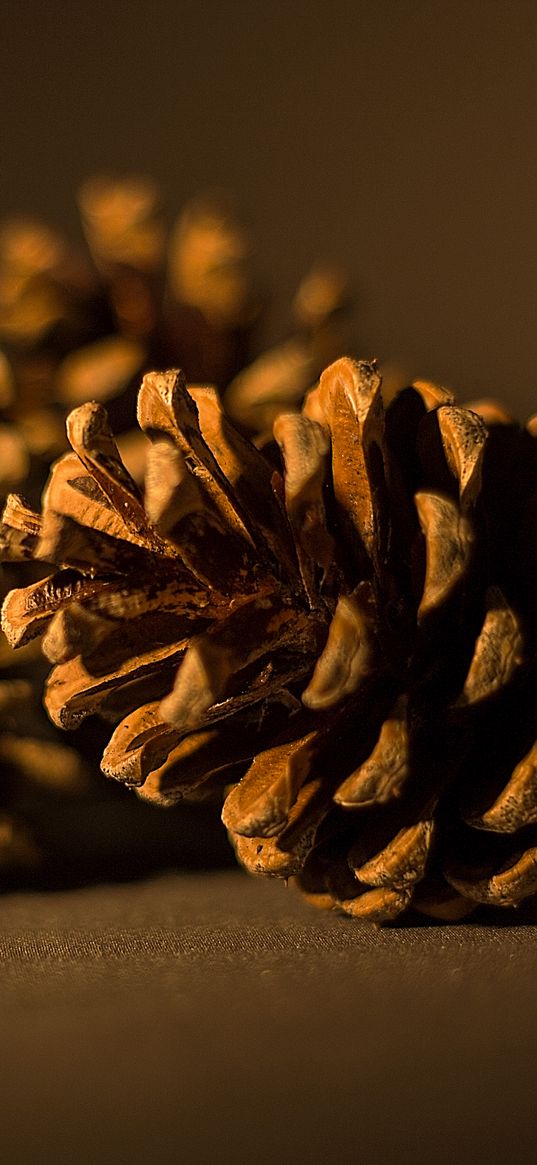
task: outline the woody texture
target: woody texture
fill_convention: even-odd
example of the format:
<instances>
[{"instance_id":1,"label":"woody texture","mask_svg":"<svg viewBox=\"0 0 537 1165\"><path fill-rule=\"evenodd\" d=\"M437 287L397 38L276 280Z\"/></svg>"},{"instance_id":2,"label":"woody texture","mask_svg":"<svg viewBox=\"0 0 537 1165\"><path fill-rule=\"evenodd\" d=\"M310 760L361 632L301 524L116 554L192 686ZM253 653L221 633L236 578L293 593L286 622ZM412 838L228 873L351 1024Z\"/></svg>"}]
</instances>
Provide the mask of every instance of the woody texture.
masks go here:
<instances>
[{"instance_id":1,"label":"woody texture","mask_svg":"<svg viewBox=\"0 0 537 1165\"><path fill-rule=\"evenodd\" d=\"M2 528L3 556L10 561L31 558L54 565L54 573L6 596L2 626L13 648L41 635L43 651L52 664L44 701L53 723L69 729L96 712L114 725L101 765L104 773L162 805L213 794L223 799L223 819L240 861L250 872L294 880L311 901L379 924L414 909L443 920L459 920L479 905L513 907L537 893L536 670L537 622L537 438L493 407L460 408L446 390L418 381L384 406L377 366L344 358L327 368L300 412L281 414L274 424L276 454L260 452L232 425L213 388L188 388L180 371L147 374L138 396L138 424L149 441L144 488L139 490L120 460L102 404L84 404L70 413L66 427L72 451L55 462L38 516L14 493L7 499Z\"/></svg>"}]
</instances>

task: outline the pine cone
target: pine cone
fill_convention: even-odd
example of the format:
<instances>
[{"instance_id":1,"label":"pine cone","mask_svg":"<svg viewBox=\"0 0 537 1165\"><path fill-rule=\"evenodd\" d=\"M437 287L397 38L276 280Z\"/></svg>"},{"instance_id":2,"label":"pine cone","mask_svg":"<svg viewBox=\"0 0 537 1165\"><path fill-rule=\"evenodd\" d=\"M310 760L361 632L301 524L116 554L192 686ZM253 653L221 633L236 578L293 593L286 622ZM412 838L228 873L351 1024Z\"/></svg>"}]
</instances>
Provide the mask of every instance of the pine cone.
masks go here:
<instances>
[{"instance_id":1,"label":"pine cone","mask_svg":"<svg viewBox=\"0 0 537 1165\"><path fill-rule=\"evenodd\" d=\"M181 364L191 381L213 384L222 392L229 387L229 407L248 432L265 431L283 405L298 405L328 359L341 349L338 321L345 290L337 272L304 279L297 299L291 340L268 351L259 366L255 332L262 314L262 304L254 286L249 235L230 201L220 194L192 199L184 208L171 232L166 232L157 185L144 178L92 178L81 187L79 204L88 252L78 251L60 234L38 221L18 218L0 225L0 417L17 425L31 458L27 492L37 499L53 459L65 450L64 420L66 411L90 398L107 404L115 431L124 435L124 454L137 474L142 463L146 442L133 440L129 433L134 424L137 389L144 369ZM269 399L265 399L267 360L271 383ZM236 380L247 369L246 379Z\"/></svg>"},{"instance_id":2,"label":"pine cone","mask_svg":"<svg viewBox=\"0 0 537 1165\"><path fill-rule=\"evenodd\" d=\"M35 655L33 643L17 659L2 635L0 642L0 881L3 886L14 878L19 879L22 870L40 872L51 856L48 846L46 816L57 812L60 803L75 798L80 804L89 787L89 773L79 753L66 745L47 719L41 706L42 662Z\"/></svg>"},{"instance_id":3,"label":"pine cone","mask_svg":"<svg viewBox=\"0 0 537 1165\"><path fill-rule=\"evenodd\" d=\"M44 806L56 811L60 802L80 797L88 789L88 772L80 755L64 741L45 716L41 703L41 691L45 673L38 645L35 641L16 655L0 632L0 885L19 877L22 872L41 870L48 857L46 830L43 826ZM5 500L7 489L25 479L28 468L27 452L16 427L0 425L0 496ZM0 592L3 597L9 584L8 577L0 577ZM29 568L35 577L35 568Z\"/></svg>"},{"instance_id":4,"label":"pine cone","mask_svg":"<svg viewBox=\"0 0 537 1165\"><path fill-rule=\"evenodd\" d=\"M44 632L43 649L53 664L44 699L53 722L69 729L95 711L117 723L102 762L103 771L162 805L224 789L223 817L242 864L255 873L295 879L311 901L382 923L412 907L443 919L462 917L478 903L510 906L537 892L537 798L535 733L537 616L535 513L537 494L535 436L513 424L486 426L476 412L458 407L446 391L418 381L384 408L376 365L343 359L328 368L300 414L281 415L274 428L281 455L281 474L231 425L212 389L187 389L181 373L147 374L138 397L138 422L151 441L143 499L118 457L103 407L89 403L70 414L67 433L74 452L55 465L44 497L41 524L13 497L4 516L3 553L11 560L29 553L59 566L56 575L6 597L3 626L14 647Z\"/></svg>"},{"instance_id":5,"label":"pine cone","mask_svg":"<svg viewBox=\"0 0 537 1165\"><path fill-rule=\"evenodd\" d=\"M229 416L251 436L260 448L271 441L274 422L281 413L300 410L306 394L316 382L322 369L346 346L345 316L350 304L349 289L342 271L331 267L316 267L301 281L293 305L294 335L266 350L234 378L227 388L224 398L225 409Z\"/></svg>"},{"instance_id":6,"label":"pine cone","mask_svg":"<svg viewBox=\"0 0 537 1165\"><path fill-rule=\"evenodd\" d=\"M78 201L88 246L88 253L78 252L64 237L36 220L16 219L5 222L0 230L0 343L4 351L0 382L8 384L10 400L0 402L6 418L19 424L35 460L35 478L44 464L47 473L50 460L65 449L64 412L90 397L109 403L115 426L124 432L134 423L136 391L143 369L164 362L186 361L193 379L207 376L221 387L244 365L249 351L251 286L246 266L234 320L207 321L198 303L177 302L174 272L186 247L185 272L196 267L200 295L211 276L211 260L229 235L245 245L246 234L236 217L221 215L214 229L210 254L199 239L199 218L192 214L181 237L183 246L168 244L156 185L147 179L112 180L98 177L83 184ZM225 257L220 254L221 270L226 269Z\"/></svg>"}]
</instances>

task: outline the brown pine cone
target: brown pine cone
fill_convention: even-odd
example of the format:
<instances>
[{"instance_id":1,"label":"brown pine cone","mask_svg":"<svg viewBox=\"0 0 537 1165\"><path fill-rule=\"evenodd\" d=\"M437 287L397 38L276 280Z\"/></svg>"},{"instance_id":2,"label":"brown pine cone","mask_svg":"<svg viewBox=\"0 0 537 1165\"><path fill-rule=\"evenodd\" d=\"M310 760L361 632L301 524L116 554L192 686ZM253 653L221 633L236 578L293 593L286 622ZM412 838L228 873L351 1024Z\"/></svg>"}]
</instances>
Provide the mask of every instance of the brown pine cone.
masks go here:
<instances>
[{"instance_id":1,"label":"brown pine cone","mask_svg":"<svg viewBox=\"0 0 537 1165\"><path fill-rule=\"evenodd\" d=\"M134 424L137 389L143 369L183 361L193 379L205 378L223 388L249 359L252 307L251 273L245 262L241 287L231 284L229 310L236 309L233 319L208 319L215 262L221 277L234 263L221 253L229 237L246 248L246 231L230 211L214 222L209 250L200 234L200 218L185 209L180 243L167 239L157 186L144 178L93 178L81 187L79 204L88 252L77 251L62 235L36 220L12 219L0 226L0 404L5 418L17 422L37 463L35 475L65 448L64 411L92 397L112 407L114 424L122 431ZM189 298L192 282L201 302ZM175 277L179 265L185 286L182 300L182 280ZM193 267L196 278L187 282Z\"/></svg>"},{"instance_id":2,"label":"brown pine cone","mask_svg":"<svg viewBox=\"0 0 537 1165\"><path fill-rule=\"evenodd\" d=\"M233 428L211 389L189 389L179 372L146 375L138 399L138 422L151 441L143 498L120 461L101 405L80 406L67 420L72 453L56 463L44 497L41 524L12 496L3 519L4 557L31 556L57 564L57 573L31 587L11 592L4 603L3 626L14 647L44 632L43 649L54 665L44 697L52 721L69 729L95 711L117 724L101 762L103 771L162 805L224 789L223 817L242 864L255 873L296 879L311 901L382 923L412 907L441 918L461 918L478 903L510 906L537 892L536 671L537 619L537 459L534 435L511 423L487 427L475 411L457 407L447 391L419 381L384 407L376 364L342 359L327 369L301 413L280 416L274 430L281 453L281 474Z\"/></svg>"},{"instance_id":3,"label":"brown pine cone","mask_svg":"<svg viewBox=\"0 0 537 1165\"><path fill-rule=\"evenodd\" d=\"M45 673L39 646L35 641L16 654L0 631L0 887L30 871L40 872L48 859L47 831L43 826L44 808L57 815L58 805L82 798L88 789L88 770L79 753L68 745L44 714L41 701L41 692ZM27 452L16 427L0 426L0 495L4 500L8 488L24 480L28 470ZM5 595L9 585L8 577L0 575L0 595ZM30 571L35 578L35 567L30 563Z\"/></svg>"},{"instance_id":4,"label":"brown pine cone","mask_svg":"<svg viewBox=\"0 0 537 1165\"><path fill-rule=\"evenodd\" d=\"M122 450L134 472L141 477L146 442L131 438L139 382L145 369L181 364L192 382L213 384L222 392L229 388L229 409L248 432L264 434L281 408L298 406L328 360L341 350L339 319L347 292L338 272L313 273L301 283L291 325L292 339L269 350L259 364L260 347L256 334L263 306L255 287L250 236L234 207L222 193L197 197L185 205L172 231L166 231L157 185L147 178L96 178L86 181L79 193L79 207L87 245L86 252L76 249L64 236L36 220L19 218L0 223L0 419L17 425L31 459L27 490L37 500L52 460L65 450L65 412L90 398L108 406L114 431L122 434ZM271 386L267 399L267 367Z\"/></svg>"},{"instance_id":5,"label":"brown pine cone","mask_svg":"<svg viewBox=\"0 0 537 1165\"><path fill-rule=\"evenodd\" d=\"M41 705L42 663L35 655L33 643L17 658L1 635L0 642L0 886L19 878L22 871L40 872L50 857L45 818L57 812L60 804L75 798L81 806L89 789L89 772L79 753L64 742L45 716Z\"/></svg>"},{"instance_id":6,"label":"brown pine cone","mask_svg":"<svg viewBox=\"0 0 537 1165\"><path fill-rule=\"evenodd\" d=\"M251 436L260 448L271 441L274 421L282 413L300 410L305 396L318 379L322 369L347 347L347 326L345 317L350 304L349 289L343 272L337 268L319 266L310 271L300 283L293 306L294 328L292 336L266 350L234 377L225 392L224 405L229 416Z\"/></svg>"}]
</instances>

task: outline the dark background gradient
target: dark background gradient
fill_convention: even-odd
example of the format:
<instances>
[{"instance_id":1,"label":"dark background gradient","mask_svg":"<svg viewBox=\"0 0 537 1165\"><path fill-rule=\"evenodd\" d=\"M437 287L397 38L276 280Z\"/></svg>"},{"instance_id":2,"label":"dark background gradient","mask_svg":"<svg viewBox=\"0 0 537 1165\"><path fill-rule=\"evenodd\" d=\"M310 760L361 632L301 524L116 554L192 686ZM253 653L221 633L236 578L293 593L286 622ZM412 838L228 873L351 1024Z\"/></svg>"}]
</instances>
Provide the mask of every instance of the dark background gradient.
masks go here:
<instances>
[{"instance_id":1,"label":"dark background gradient","mask_svg":"<svg viewBox=\"0 0 537 1165\"><path fill-rule=\"evenodd\" d=\"M0 212L36 211L75 232L74 191L81 179L94 171L151 173L160 183L170 215L198 188L218 184L235 191L255 230L260 278L278 304L282 321L296 281L315 257L344 261L356 287L355 354L401 360L411 374L433 377L456 388L463 398L495 392L510 401L521 416L536 409L537 203L537 6L533 0L286 0L255 3L250 0L139 0L75 4L4 0L0 52L2 104ZM279 325L277 310L271 326L275 335Z\"/></svg>"}]
</instances>

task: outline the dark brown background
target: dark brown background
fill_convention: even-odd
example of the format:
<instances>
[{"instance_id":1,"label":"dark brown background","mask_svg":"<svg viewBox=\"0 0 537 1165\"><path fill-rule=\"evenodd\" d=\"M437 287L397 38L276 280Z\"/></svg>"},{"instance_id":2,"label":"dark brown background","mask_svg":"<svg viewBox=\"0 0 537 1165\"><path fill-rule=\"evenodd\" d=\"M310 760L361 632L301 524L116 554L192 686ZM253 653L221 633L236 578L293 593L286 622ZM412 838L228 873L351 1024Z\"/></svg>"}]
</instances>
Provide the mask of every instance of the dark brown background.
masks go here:
<instances>
[{"instance_id":1,"label":"dark brown background","mask_svg":"<svg viewBox=\"0 0 537 1165\"><path fill-rule=\"evenodd\" d=\"M0 211L39 211L75 230L73 192L81 178L96 170L150 172L160 181L171 215L185 197L204 185L221 184L235 191L252 221L259 242L258 259L263 282L277 294L282 317L295 282L313 257L333 257L346 263L358 292L354 345L359 355L401 359L410 371L452 384L465 396L494 392L510 399L521 415L536 409L535 312L537 303L536 186L537 7L533 0L319 0L139 0L75 4L4 0L0 54L2 97L2 180Z\"/></svg>"}]
</instances>

